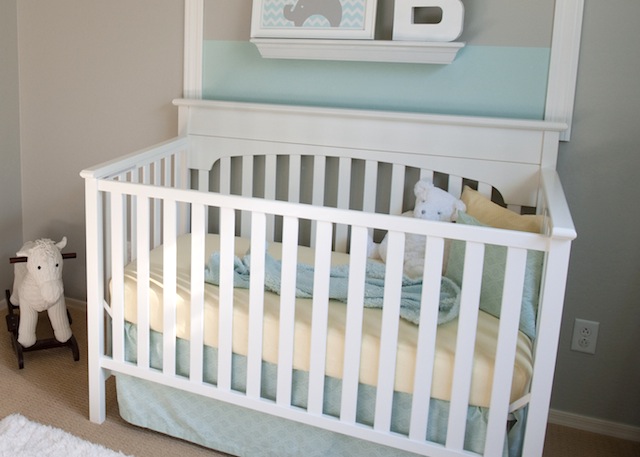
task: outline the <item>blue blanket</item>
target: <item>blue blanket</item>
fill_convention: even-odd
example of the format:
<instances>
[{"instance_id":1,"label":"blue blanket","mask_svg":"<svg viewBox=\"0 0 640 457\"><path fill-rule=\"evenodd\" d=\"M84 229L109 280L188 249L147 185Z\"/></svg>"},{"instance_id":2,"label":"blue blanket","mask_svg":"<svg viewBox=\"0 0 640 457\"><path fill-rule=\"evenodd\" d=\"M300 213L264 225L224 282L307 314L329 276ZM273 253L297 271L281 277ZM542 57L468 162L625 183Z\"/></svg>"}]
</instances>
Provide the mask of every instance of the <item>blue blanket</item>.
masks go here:
<instances>
[{"instance_id":1,"label":"blue blanket","mask_svg":"<svg viewBox=\"0 0 640 457\"><path fill-rule=\"evenodd\" d=\"M378 262L368 261L366 268L364 307L382 308L383 304L385 265ZM400 316L415 324L419 323L422 288L422 281L413 279L403 276L401 292L401 303ZM442 277L441 282L438 325L452 320L458 315L460 300L460 290L456 283L446 277ZM329 297L347 303L348 285L348 265L339 265L330 269ZM298 264L296 276L296 296L300 298L311 298L313 293L314 267L304 264ZM280 295L281 273L281 261L275 259L266 252L264 289ZM247 254L242 258L234 257L234 287L248 289L250 282L250 269L251 255ZM205 267L205 282L219 286L220 252L214 252L210 257Z\"/></svg>"}]
</instances>

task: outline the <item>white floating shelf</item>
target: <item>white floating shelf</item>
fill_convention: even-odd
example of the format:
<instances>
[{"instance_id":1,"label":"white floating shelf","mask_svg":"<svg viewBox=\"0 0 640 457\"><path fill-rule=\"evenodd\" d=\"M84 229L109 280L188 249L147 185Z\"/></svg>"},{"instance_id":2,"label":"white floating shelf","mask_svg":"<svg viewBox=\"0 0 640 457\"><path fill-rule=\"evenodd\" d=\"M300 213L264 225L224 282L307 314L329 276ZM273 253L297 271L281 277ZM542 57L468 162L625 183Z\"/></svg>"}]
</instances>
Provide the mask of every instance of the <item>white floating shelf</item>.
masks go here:
<instances>
[{"instance_id":1,"label":"white floating shelf","mask_svg":"<svg viewBox=\"0 0 640 457\"><path fill-rule=\"evenodd\" d=\"M251 42L257 46L262 58L354 61L387 62L436 64L449 64L454 60L458 52L466 44L461 42L443 42L439 43L429 42L370 40L350 40L301 39L281 38L252 38Z\"/></svg>"}]
</instances>

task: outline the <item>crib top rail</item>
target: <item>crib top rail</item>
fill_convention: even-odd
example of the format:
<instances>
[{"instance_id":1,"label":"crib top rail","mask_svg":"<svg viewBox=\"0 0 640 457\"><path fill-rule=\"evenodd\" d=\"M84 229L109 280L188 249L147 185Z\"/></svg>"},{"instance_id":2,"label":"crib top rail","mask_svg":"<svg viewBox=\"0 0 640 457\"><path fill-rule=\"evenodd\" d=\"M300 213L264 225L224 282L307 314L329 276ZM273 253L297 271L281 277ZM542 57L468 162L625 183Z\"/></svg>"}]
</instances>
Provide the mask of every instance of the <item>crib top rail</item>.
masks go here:
<instances>
[{"instance_id":1,"label":"crib top rail","mask_svg":"<svg viewBox=\"0 0 640 457\"><path fill-rule=\"evenodd\" d=\"M85 179L111 179L115 177L141 168L158 161L164 158L169 157L187 148L189 143L187 137L176 137L149 147L114 159L80 171L80 176Z\"/></svg>"},{"instance_id":2,"label":"crib top rail","mask_svg":"<svg viewBox=\"0 0 640 457\"><path fill-rule=\"evenodd\" d=\"M556 122L391 112L211 101L175 100L180 109L180 133L189 136L189 167L199 170L210 170L215 162L223 157L267 155L307 155L331 157L345 157L391 163L400 163L407 166L438 171L490 184L499 189L510 204L536 207L541 169L556 169L559 136L566 126Z\"/></svg>"}]
</instances>

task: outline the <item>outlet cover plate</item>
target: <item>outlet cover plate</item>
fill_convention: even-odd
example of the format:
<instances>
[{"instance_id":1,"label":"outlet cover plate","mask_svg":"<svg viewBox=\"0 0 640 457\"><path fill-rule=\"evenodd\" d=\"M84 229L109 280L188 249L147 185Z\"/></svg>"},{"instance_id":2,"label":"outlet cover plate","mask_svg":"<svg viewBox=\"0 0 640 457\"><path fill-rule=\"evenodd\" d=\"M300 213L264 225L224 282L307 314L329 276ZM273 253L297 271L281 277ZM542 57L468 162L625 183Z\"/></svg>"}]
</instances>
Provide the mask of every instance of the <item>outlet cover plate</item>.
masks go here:
<instances>
[{"instance_id":1,"label":"outlet cover plate","mask_svg":"<svg viewBox=\"0 0 640 457\"><path fill-rule=\"evenodd\" d=\"M599 327L599 322L592 321L581 319L575 319L572 339L571 350L581 352L592 354L595 354Z\"/></svg>"}]
</instances>

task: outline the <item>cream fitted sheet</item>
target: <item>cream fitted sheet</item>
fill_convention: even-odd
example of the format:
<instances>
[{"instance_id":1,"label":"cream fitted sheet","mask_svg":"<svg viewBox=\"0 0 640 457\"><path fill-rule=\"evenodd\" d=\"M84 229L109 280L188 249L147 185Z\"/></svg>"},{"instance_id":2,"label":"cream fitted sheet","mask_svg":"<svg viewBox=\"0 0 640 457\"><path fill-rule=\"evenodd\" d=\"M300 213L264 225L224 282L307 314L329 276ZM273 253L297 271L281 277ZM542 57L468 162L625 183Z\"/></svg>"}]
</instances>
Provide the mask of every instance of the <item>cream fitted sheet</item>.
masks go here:
<instances>
[{"instance_id":1,"label":"cream fitted sheet","mask_svg":"<svg viewBox=\"0 0 640 457\"><path fill-rule=\"evenodd\" d=\"M479 314L470 403L477 406L489 407L499 320L480 310ZM448 323L438 326L432 397L442 400L450 400L458 320ZM182 235L177 242L177 336L189 340L190 330L189 310L190 294L190 235ZM375 386L377 381L381 309L364 308L363 347L361 356L360 381ZM417 326L400 318L395 390L408 393L413 392L415 350L418 332ZM327 348L326 375L338 378L342 378L346 305L337 301L329 301L329 328ZM307 371L309 367L312 299L297 299L295 333L294 368ZM276 364L278 354L279 296L265 291L264 315L263 360ZM163 250L161 246L150 252L150 324L152 329L159 332L163 331L162 304L162 266ZM511 401L515 401L527 393L532 372L532 345L530 340L520 332L518 342L511 396ZM233 352L247 355L249 290L234 289ZM218 287L205 283L204 337L206 345L216 347L218 338ZM137 285L136 264L135 260L125 268L125 320L137 323ZM206 236L205 261L215 251L219 250L219 236L210 234ZM249 239L235 238L235 254L242 257L249 248ZM313 250L302 246L299 250L299 262L313 265ZM267 250L274 258L280 259L281 244L272 242ZM333 253L332 265L348 263L348 254Z\"/></svg>"}]
</instances>

